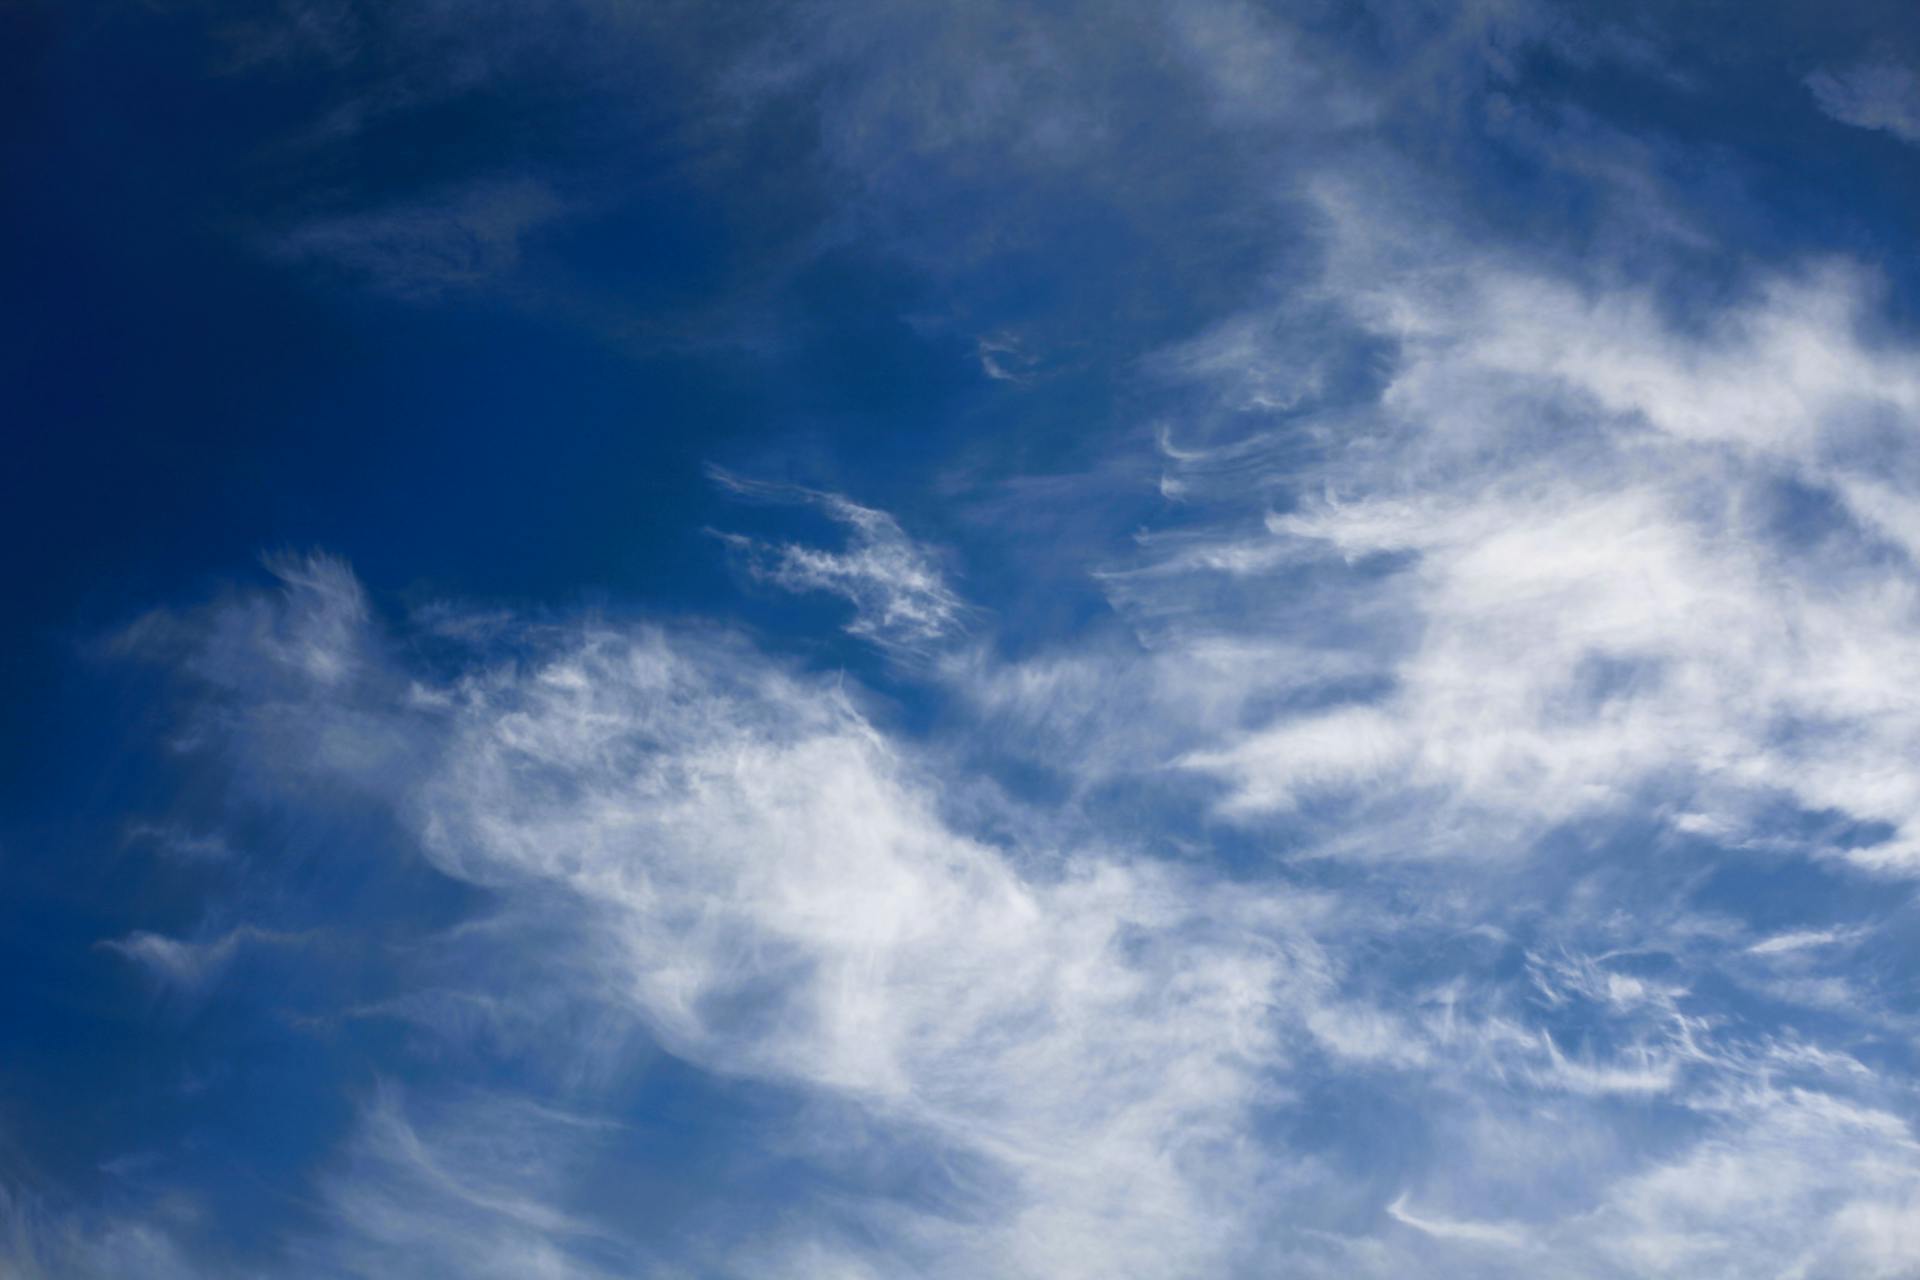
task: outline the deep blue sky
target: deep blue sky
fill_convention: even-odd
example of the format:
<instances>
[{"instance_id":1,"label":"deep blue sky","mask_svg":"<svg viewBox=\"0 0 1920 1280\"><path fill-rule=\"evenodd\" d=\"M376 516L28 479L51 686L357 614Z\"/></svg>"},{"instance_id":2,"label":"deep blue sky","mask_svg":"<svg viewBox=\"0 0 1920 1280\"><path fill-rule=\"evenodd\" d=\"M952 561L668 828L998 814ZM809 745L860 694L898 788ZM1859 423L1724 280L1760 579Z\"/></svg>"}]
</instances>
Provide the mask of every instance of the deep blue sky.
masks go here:
<instances>
[{"instance_id":1,"label":"deep blue sky","mask_svg":"<svg viewBox=\"0 0 1920 1280\"><path fill-rule=\"evenodd\" d=\"M602 0L21 0L0 6L0 367L5 615L0 670L0 1273L10 1276L1912 1277L1920 1254L1915 875L1920 873L1920 311L1920 25L1903 4L1374 0L712 4Z\"/></svg>"}]
</instances>

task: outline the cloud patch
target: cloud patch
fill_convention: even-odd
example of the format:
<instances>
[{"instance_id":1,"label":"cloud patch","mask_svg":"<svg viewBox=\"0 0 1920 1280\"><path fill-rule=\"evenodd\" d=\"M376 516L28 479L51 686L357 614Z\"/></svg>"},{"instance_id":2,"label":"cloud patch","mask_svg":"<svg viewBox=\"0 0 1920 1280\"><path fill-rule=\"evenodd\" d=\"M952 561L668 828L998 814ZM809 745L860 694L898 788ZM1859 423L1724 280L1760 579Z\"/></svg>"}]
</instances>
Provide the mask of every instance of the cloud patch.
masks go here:
<instances>
[{"instance_id":1,"label":"cloud patch","mask_svg":"<svg viewBox=\"0 0 1920 1280\"><path fill-rule=\"evenodd\" d=\"M503 281L519 265L524 241L566 213L565 203L544 183L533 179L479 181L412 203L312 218L280 234L269 245L274 255L290 261L326 266L357 278L373 288L410 301L429 301L452 291L478 288Z\"/></svg>"},{"instance_id":2,"label":"cloud patch","mask_svg":"<svg viewBox=\"0 0 1920 1280\"><path fill-rule=\"evenodd\" d=\"M855 607L847 632L898 654L922 652L961 633L969 611L930 552L910 538L891 514L853 502L843 496L797 486L745 479L718 468L709 469L715 483L735 495L756 501L797 504L817 510L847 531L844 549L828 550L788 541L772 542L727 532L717 533L753 577L789 592L835 594Z\"/></svg>"},{"instance_id":3,"label":"cloud patch","mask_svg":"<svg viewBox=\"0 0 1920 1280\"><path fill-rule=\"evenodd\" d=\"M1887 132L1901 141L1920 145L1920 79L1909 69L1888 63L1866 63L1839 71L1817 70L1804 81L1819 109L1836 120L1858 128Z\"/></svg>"}]
</instances>

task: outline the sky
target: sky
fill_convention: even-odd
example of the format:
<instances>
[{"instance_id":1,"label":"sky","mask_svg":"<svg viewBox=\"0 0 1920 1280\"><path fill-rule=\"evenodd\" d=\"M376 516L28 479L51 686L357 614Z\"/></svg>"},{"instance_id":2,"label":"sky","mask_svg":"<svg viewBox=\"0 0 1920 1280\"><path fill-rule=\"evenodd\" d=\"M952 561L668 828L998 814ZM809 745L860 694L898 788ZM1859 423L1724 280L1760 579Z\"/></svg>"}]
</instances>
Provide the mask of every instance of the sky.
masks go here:
<instances>
[{"instance_id":1,"label":"sky","mask_svg":"<svg viewBox=\"0 0 1920 1280\"><path fill-rule=\"evenodd\" d=\"M0 593L0 1277L117 1278L1568 1280L1915 1280L1920 1265L1920 358L1920 18L1893 0L783 0L16 0L0 5Z\"/></svg>"}]
</instances>

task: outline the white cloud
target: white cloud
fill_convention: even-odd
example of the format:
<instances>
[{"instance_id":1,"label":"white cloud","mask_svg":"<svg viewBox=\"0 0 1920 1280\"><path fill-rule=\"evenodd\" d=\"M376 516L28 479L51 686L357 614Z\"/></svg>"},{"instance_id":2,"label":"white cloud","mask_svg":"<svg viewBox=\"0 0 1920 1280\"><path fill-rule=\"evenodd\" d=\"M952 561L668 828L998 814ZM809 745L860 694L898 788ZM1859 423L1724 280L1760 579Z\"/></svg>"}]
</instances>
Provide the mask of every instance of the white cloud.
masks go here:
<instances>
[{"instance_id":1,"label":"white cloud","mask_svg":"<svg viewBox=\"0 0 1920 1280\"><path fill-rule=\"evenodd\" d=\"M1495 1245L1512 1248L1528 1244L1526 1233L1520 1228L1503 1224L1451 1219L1416 1213L1406 1207L1406 1198L1404 1194L1387 1206L1387 1213L1395 1220L1424 1234L1444 1240Z\"/></svg>"},{"instance_id":2,"label":"white cloud","mask_svg":"<svg viewBox=\"0 0 1920 1280\"><path fill-rule=\"evenodd\" d=\"M89 1280L93 1277L138 1275L156 1280L195 1280L202 1275L176 1238L198 1215L196 1205L181 1197L154 1205L150 1212L119 1215L80 1212L53 1205L5 1185L0 1185L0 1272L19 1280Z\"/></svg>"},{"instance_id":3,"label":"white cloud","mask_svg":"<svg viewBox=\"0 0 1920 1280\"><path fill-rule=\"evenodd\" d=\"M383 1084L362 1109L355 1131L323 1179L324 1213L331 1231L296 1241L291 1250L298 1273L364 1275L397 1270L419 1275L586 1280L632 1274L646 1265L645 1255L631 1240L558 1207L566 1179L618 1134L606 1123L545 1108L515 1098L479 1094L434 1102L424 1129L398 1090Z\"/></svg>"},{"instance_id":4,"label":"white cloud","mask_svg":"<svg viewBox=\"0 0 1920 1280\"><path fill-rule=\"evenodd\" d=\"M976 355L983 373L991 380L1024 384L1033 380L1039 370L1041 362L1014 334L994 333L976 339Z\"/></svg>"},{"instance_id":5,"label":"white cloud","mask_svg":"<svg viewBox=\"0 0 1920 1280\"><path fill-rule=\"evenodd\" d=\"M847 530L847 546L838 552L787 542L773 544L734 533L718 535L737 551L751 574L791 592L824 592L839 596L855 606L855 616L846 629L852 634L901 653L919 651L953 636L962 628L967 610L928 550L913 541L890 514L855 503L841 496L795 486L747 480L713 467L714 480L733 493L761 500L803 504L818 510Z\"/></svg>"},{"instance_id":6,"label":"white cloud","mask_svg":"<svg viewBox=\"0 0 1920 1280\"><path fill-rule=\"evenodd\" d=\"M101 947L115 952L146 969L163 982L189 992L202 991L227 968L243 945L297 943L301 937L242 925L204 942L165 937L149 931L135 931L124 937L100 942Z\"/></svg>"},{"instance_id":7,"label":"white cloud","mask_svg":"<svg viewBox=\"0 0 1920 1280\"><path fill-rule=\"evenodd\" d=\"M1868 931L1858 928L1829 928L1816 930L1794 930L1770 936L1746 948L1749 955L1776 955L1851 943L1864 935Z\"/></svg>"},{"instance_id":8,"label":"white cloud","mask_svg":"<svg viewBox=\"0 0 1920 1280\"><path fill-rule=\"evenodd\" d=\"M1287 950L1288 911L1215 898L1150 867L1084 854L1021 864L944 826L923 780L839 693L753 664L700 658L660 633L589 636L514 683L470 688L441 772L415 797L429 853L449 872L500 887L547 882L569 887L594 921L614 990L675 1052L716 1070L831 1090L998 1166L1020 1187L1018 1215L955 1256L950 1267L1091 1275L1121 1264L1161 1274L1185 1253L1231 1248L1235 1118L1256 1092L1253 1069L1278 1052L1267 1011L1302 974Z\"/></svg>"},{"instance_id":9,"label":"white cloud","mask_svg":"<svg viewBox=\"0 0 1920 1280\"><path fill-rule=\"evenodd\" d=\"M1192 753L1180 761L1186 767L1230 776L1237 785L1227 804L1228 811L1253 812L1292 808L1303 793L1335 783L1345 786L1398 773L1406 761L1411 747L1406 729L1397 719L1371 706L1344 708L1310 718L1291 721L1255 735L1225 750Z\"/></svg>"},{"instance_id":10,"label":"white cloud","mask_svg":"<svg viewBox=\"0 0 1920 1280\"><path fill-rule=\"evenodd\" d=\"M577 955L566 970L590 998L626 1011L676 1054L713 1072L821 1091L860 1105L880 1127L985 1163L1009 1188L1009 1203L954 1239L931 1217L896 1224L899 1249L945 1255L941 1273L1172 1274L1243 1247L1264 1162L1236 1136L1246 1111L1265 1090L1260 1073L1286 1056L1277 1011L1313 1003L1330 975L1307 931L1315 901L1234 894L1114 851L995 848L948 825L933 780L870 723L839 684L794 676L725 637L588 627L540 638L535 652L513 665L475 668L423 703L399 674L361 669L358 686L334 679L335 663L294 663L306 693L295 697L277 659L294 637L339 606L300 598L327 583L301 574L269 625L240 629L261 639L269 660L220 666L307 717L349 717L373 738L406 744L389 755L313 752L225 709L215 719L259 787L347 780L397 804L440 869L518 902L564 911ZM244 601L204 620L211 643L222 643L256 607ZM380 642L317 626L349 652L379 653ZM507 928L493 943L511 949L529 936ZM187 955L154 941L155 958Z\"/></svg>"},{"instance_id":11,"label":"white cloud","mask_svg":"<svg viewBox=\"0 0 1920 1280\"><path fill-rule=\"evenodd\" d=\"M519 262L523 240L565 213L565 204L542 182L525 178L477 181L454 190L400 206L314 217L279 235L269 247L276 255L295 261L325 263L360 277L373 287L411 300L432 299L451 289L475 287L493 282L511 272Z\"/></svg>"},{"instance_id":12,"label":"white cloud","mask_svg":"<svg viewBox=\"0 0 1920 1280\"><path fill-rule=\"evenodd\" d=\"M1725 1133L1615 1185L1590 1223L1596 1243L1630 1273L1650 1276L1731 1277L1752 1275L1893 1277L1906 1273L1912 1259L1890 1257L1884 1245L1900 1231L1881 1232L1911 1214L1920 1185L1917 1149L1906 1122L1887 1112L1840 1102L1822 1094L1762 1088L1732 1100L1734 1116Z\"/></svg>"},{"instance_id":13,"label":"white cloud","mask_svg":"<svg viewBox=\"0 0 1920 1280\"><path fill-rule=\"evenodd\" d=\"M235 857L234 851L221 833L196 831L170 823L137 822L128 824L123 836L127 843L149 847L166 857L184 862L203 863L225 862Z\"/></svg>"},{"instance_id":14,"label":"white cloud","mask_svg":"<svg viewBox=\"0 0 1920 1280\"><path fill-rule=\"evenodd\" d=\"M1920 143L1920 81L1910 69L1889 64L1864 64L1840 71L1818 70L1807 77L1806 84L1821 111L1843 123L1864 129L1885 131L1908 143Z\"/></svg>"},{"instance_id":15,"label":"white cloud","mask_svg":"<svg viewBox=\"0 0 1920 1280\"><path fill-rule=\"evenodd\" d=\"M357 1013L406 1018L424 1032L549 1063L585 1108L557 1115L531 1092L458 1105L377 1097L325 1180L330 1228L301 1244L301 1257L351 1271L377 1256L451 1260L475 1274L619 1275L645 1257L621 1225L571 1201L566 1171L627 1140L590 1113L621 1067L615 1023L626 1020L702 1071L822 1098L834 1120L782 1139L798 1159L843 1160L850 1144L936 1153L955 1181L927 1207L870 1188L731 1234L728 1250L687 1253L720 1274L761 1274L779 1257L831 1274L1172 1275L1256 1273L1263 1261L1344 1258L1346 1276L1424 1274L1466 1261L1518 1276L1535 1241L1575 1276L1740 1274L1793 1234L1810 1278L1895 1256L1918 1162L1882 1078L1841 1052L1793 1038L1756 1039L1694 1008L1692 976L1744 961L1753 934L1682 914L1624 917L1605 898L1561 912L1559 943L1530 949L1522 977L1499 978L1491 961L1528 914L1493 873L1430 880L1416 865L1346 893L1150 860L1074 827L994 814L988 826L1026 833L1011 844L973 833L937 760L883 730L844 683L794 673L727 635L589 622L496 625L469 666L420 687L335 573L292 572L281 600L242 598L170 622L228 660L181 659L211 684L201 742L230 754L257 802L293 804L349 785L397 814L433 864L502 904L450 938L446 983ZM1397 1187L1333 1166L1282 1137L1333 1078L1410 1108L1427 1133L1469 1135L1397 1155ZM281 720L350 723L391 752L311 752ZM1676 1118L1670 1138L1637 1143L1622 1119L1650 1107ZM1760 1201L1781 1226L1756 1252L1746 1218ZM1824 1173L1835 1152L1870 1138L1868 1152ZM1311 1226L1318 1206L1339 1204L1337 1232ZM1663 958L1663 978L1635 968L1634 956ZM312 660L319 637L348 662ZM1441 1253L1405 1254L1407 1232Z\"/></svg>"},{"instance_id":16,"label":"white cloud","mask_svg":"<svg viewBox=\"0 0 1920 1280\"><path fill-rule=\"evenodd\" d=\"M1356 226L1329 273L1353 312L1400 351L1376 410L1346 422L1316 460L1293 458L1263 537L1234 524L1201 531L1132 584L1161 612L1215 590L1208 581L1300 578L1302 563L1323 565L1299 616L1366 608L1377 624L1346 657L1366 657L1388 695L1289 715L1183 758L1229 783L1228 812L1290 810L1303 793L1428 795L1482 821L1548 824L1666 796L1739 837L1746 813L1772 795L1894 829L1892 838L1850 856L1889 869L1912 863L1920 787L1892 763L1920 748L1920 706L1905 694L1920 671L1912 630L1920 601L1911 516L1920 479L1889 452L1920 409L1920 357L1863 334L1869 288L1858 273L1832 268L1780 277L1702 332L1680 332L1634 289L1582 290L1483 259L1400 267ZM1239 380L1190 364L1184 372L1239 404ZM1170 460L1220 484L1202 449Z\"/></svg>"}]
</instances>

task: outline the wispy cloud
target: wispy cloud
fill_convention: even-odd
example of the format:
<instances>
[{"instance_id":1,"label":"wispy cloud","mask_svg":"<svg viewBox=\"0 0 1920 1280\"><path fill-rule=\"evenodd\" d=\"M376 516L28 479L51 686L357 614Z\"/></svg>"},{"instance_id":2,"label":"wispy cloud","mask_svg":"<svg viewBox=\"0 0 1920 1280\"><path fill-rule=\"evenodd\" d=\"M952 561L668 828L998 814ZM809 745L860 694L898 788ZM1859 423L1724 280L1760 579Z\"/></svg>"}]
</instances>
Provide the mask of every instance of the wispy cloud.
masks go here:
<instances>
[{"instance_id":1,"label":"wispy cloud","mask_svg":"<svg viewBox=\"0 0 1920 1280\"><path fill-rule=\"evenodd\" d=\"M299 806L348 784L398 815L404 837L441 871L512 907L460 930L453 985L385 1008L453 1045L470 1039L472 1018L449 1017L465 970L487 1025L528 1028L488 1041L558 1066L583 1052L581 1008L601 1024L629 1021L685 1062L721 1078L799 1092L860 1119L789 1137L798 1160L834 1161L847 1149L934 1151L956 1173L930 1207L851 1190L850 1216L806 1216L746 1233L724 1254L680 1245L724 1273L751 1273L770 1256L937 1275L1243 1272L1255 1259L1341 1257L1345 1275L1406 1275L1410 1257L1392 1235L1315 1236L1271 1206L1360 1199L1432 1248L1523 1270L1535 1242L1582 1274L1681 1275L1755 1260L1745 1219L1762 1199L1813 1269L1876 1256L1876 1226L1920 1180L1885 1080L1847 1056L1791 1036L1755 1037L1698 1009L1691 978L1752 954L1752 934L1675 912L1625 918L1587 889L1524 957L1517 978L1497 975L1508 931L1541 927L1490 878L1430 880L1410 866L1400 889L1425 907L1153 860L1112 841L1022 819L1005 797L960 807L940 764L873 721L844 683L799 673L725 635L585 620L563 626L495 618L470 668L428 676L366 612L338 633L339 573L290 572L284 597L234 600L178 622L211 646L250 636L261 658L197 668L222 677L203 748L245 760L254 802ZM334 1227L302 1245L311 1259L469 1257L480 1275L498 1260L568 1275L618 1274L642 1254L618 1223L569 1193L560 1174L616 1138L591 1116L549 1116L534 1092L506 1094L426 1133L386 1094L330 1182ZM1483 1125L1419 1177L1381 1188L1321 1166L1325 1153L1247 1137L1268 1119L1307 1115L1330 1070L1418 1104L1430 1126ZM261 696L401 745L389 756L311 752L230 710ZM1621 1148L1617 1109L1658 1105L1684 1120L1664 1155ZM363 658L345 682L330 664L283 660L317 618L336 646ZM1430 1190L1461 1169L1485 1169L1444 1199ZM1838 1149L1863 1140L1873 1151L1822 1173ZM1572 1145L1535 1133L1539 1106ZM1713 1191L1723 1168L1753 1189ZM1039 832L1033 843L992 838L986 830ZM514 978L531 953L552 963Z\"/></svg>"},{"instance_id":2,"label":"wispy cloud","mask_svg":"<svg viewBox=\"0 0 1920 1280\"><path fill-rule=\"evenodd\" d=\"M186 992L200 992L218 978L244 946L294 944L304 941L304 935L286 934L243 924L211 939L196 941L173 938L147 931L136 931L120 938L101 941L99 945L143 967L162 982Z\"/></svg>"},{"instance_id":3,"label":"wispy cloud","mask_svg":"<svg viewBox=\"0 0 1920 1280\"><path fill-rule=\"evenodd\" d=\"M1858 940L1869 931L1862 928L1829 928L1814 930L1798 930L1772 935L1748 947L1746 952L1753 955L1777 955L1807 951L1813 949L1847 944Z\"/></svg>"},{"instance_id":4,"label":"wispy cloud","mask_svg":"<svg viewBox=\"0 0 1920 1280\"><path fill-rule=\"evenodd\" d=\"M645 1260L641 1250L604 1227L576 1217L555 1203L572 1164L584 1162L614 1134L609 1125L508 1097L480 1094L437 1101L427 1108L426 1128L397 1087L383 1083L363 1107L356 1128L324 1182L323 1212L331 1230L297 1241L292 1249L301 1269L357 1275L393 1267L425 1271L452 1269L475 1277L552 1277L556 1280L582 1280L631 1274Z\"/></svg>"},{"instance_id":5,"label":"wispy cloud","mask_svg":"<svg viewBox=\"0 0 1920 1280\"><path fill-rule=\"evenodd\" d=\"M1808 76L1805 83L1821 110L1838 121L1863 129L1884 131L1907 143L1920 143L1920 78L1907 68L1887 63L1868 63L1837 71L1819 70Z\"/></svg>"},{"instance_id":6,"label":"wispy cloud","mask_svg":"<svg viewBox=\"0 0 1920 1280\"><path fill-rule=\"evenodd\" d=\"M916 1221L895 1246L949 1273L1009 1269L1092 1274L1128 1259L1164 1272L1179 1258L1222 1256L1241 1242L1235 1123L1259 1093L1254 1067L1281 1054L1269 1010L1319 990L1326 978L1304 926L1313 903L1239 898L1141 861L1089 851L1046 863L954 830L940 816L935 785L832 684L790 675L738 645L659 631L587 628L554 638L517 672L471 672L448 713L395 701L383 714L415 763L400 773L342 757L281 759L289 775L336 769L405 805L424 853L449 875L534 903L558 889L597 998L627 1009L676 1054L715 1072L806 1087L857 1102L884 1131L902 1125L1020 1187L1012 1215L951 1239L935 1220ZM312 697L359 701L353 690L312 678Z\"/></svg>"},{"instance_id":7,"label":"wispy cloud","mask_svg":"<svg viewBox=\"0 0 1920 1280\"><path fill-rule=\"evenodd\" d=\"M962 629L968 609L949 585L933 555L907 535L893 516L834 494L797 486L746 479L718 468L708 469L714 481L732 494L761 501L797 504L816 509L847 531L844 550L827 550L791 542L773 543L725 531L717 535L739 554L751 575L790 592L823 592L841 597L854 606L855 614L847 629L850 633L897 652L917 651L952 637Z\"/></svg>"},{"instance_id":8,"label":"wispy cloud","mask_svg":"<svg viewBox=\"0 0 1920 1280\"><path fill-rule=\"evenodd\" d=\"M411 300L429 300L454 289L478 287L502 281L519 264L524 240L565 213L565 205L546 184L532 179L518 178L495 181L478 181L440 195L397 206L314 217L278 235L271 243L273 253L288 260L323 265L347 272L375 288Z\"/></svg>"},{"instance_id":9,"label":"wispy cloud","mask_svg":"<svg viewBox=\"0 0 1920 1280\"><path fill-rule=\"evenodd\" d=\"M1023 384L1032 380L1040 363L1039 358L1014 336L1001 333L981 337L976 342L976 353L983 373L991 380Z\"/></svg>"},{"instance_id":10,"label":"wispy cloud","mask_svg":"<svg viewBox=\"0 0 1920 1280\"><path fill-rule=\"evenodd\" d=\"M1887 674L1907 667L1914 600L1912 476L1887 464L1877 423L1920 408L1920 360L1860 336L1867 286L1857 272L1819 268L1774 279L1705 334L1677 333L1630 287L1591 292L1480 260L1400 270L1356 244L1350 285L1336 254L1334 276L1354 313L1401 350L1390 382L1337 450L1288 462L1262 531L1235 525L1182 548L1183 569L1131 582L1159 608L1212 580L1281 581L1318 548L1316 608L1369 609L1373 668L1391 693L1277 718L1228 747L1184 758L1228 781L1231 812L1290 810L1308 795L1420 794L1496 815L1550 823L1635 802L1651 785L1705 799L1730 820L1770 793L1895 828L1893 839L1851 855L1884 868L1908 865L1919 794L1883 765L1920 742L1920 713L1888 694ZM1237 377L1187 368L1223 397L1241 397Z\"/></svg>"},{"instance_id":11,"label":"wispy cloud","mask_svg":"<svg viewBox=\"0 0 1920 1280\"><path fill-rule=\"evenodd\" d=\"M218 863L234 858L235 854L225 837L218 832L200 832L171 823L133 822L126 827L123 838L128 844L148 847L169 858L185 862Z\"/></svg>"},{"instance_id":12,"label":"wispy cloud","mask_svg":"<svg viewBox=\"0 0 1920 1280\"><path fill-rule=\"evenodd\" d=\"M1504 1224L1451 1219L1425 1214L1419 1214L1408 1208L1404 1194L1387 1205L1387 1213L1396 1221L1424 1234L1443 1240L1496 1245L1511 1248L1521 1247L1529 1241L1523 1229Z\"/></svg>"},{"instance_id":13,"label":"wispy cloud","mask_svg":"<svg viewBox=\"0 0 1920 1280\"><path fill-rule=\"evenodd\" d=\"M184 1220L194 1216L191 1203L160 1204L150 1213L113 1214L78 1210L46 1202L29 1193L0 1184L0 1268L22 1280L65 1280L69 1277L139 1275L161 1280L191 1280L204 1274L176 1238Z\"/></svg>"}]
</instances>

